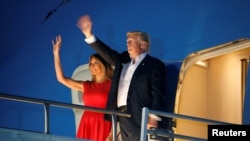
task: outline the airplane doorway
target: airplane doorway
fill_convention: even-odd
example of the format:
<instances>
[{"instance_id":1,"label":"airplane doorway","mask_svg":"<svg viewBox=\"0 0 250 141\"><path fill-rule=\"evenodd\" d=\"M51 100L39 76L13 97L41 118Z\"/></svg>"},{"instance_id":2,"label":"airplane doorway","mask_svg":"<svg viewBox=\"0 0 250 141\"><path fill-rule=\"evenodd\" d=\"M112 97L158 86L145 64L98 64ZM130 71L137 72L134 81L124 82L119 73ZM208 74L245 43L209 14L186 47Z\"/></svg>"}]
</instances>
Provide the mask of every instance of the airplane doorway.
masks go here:
<instances>
[{"instance_id":1,"label":"airplane doorway","mask_svg":"<svg viewBox=\"0 0 250 141\"><path fill-rule=\"evenodd\" d=\"M243 111L244 99L246 84L246 78L248 65L248 61L242 61L242 59L248 59L250 55L250 43L249 39L239 39L239 40L227 43L199 51L193 53L186 57L181 67L176 97L175 113L224 122L236 124L242 124ZM176 133L186 135L202 138L207 138L207 124L179 119L176 119Z\"/></svg>"},{"instance_id":2,"label":"airplane doorway","mask_svg":"<svg viewBox=\"0 0 250 141\"><path fill-rule=\"evenodd\" d=\"M89 71L88 64L86 64L84 65L78 66L73 73L72 78L76 80L91 80L91 75ZM71 90L72 102L74 104L80 105L84 105L84 101L83 103L82 98L83 93L79 91L73 90ZM75 120L76 134L78 129L78 128L80 120L81 120L82 115L84 111L84 110L77 109L73 109Z\"/></svg>"}]
</instances>

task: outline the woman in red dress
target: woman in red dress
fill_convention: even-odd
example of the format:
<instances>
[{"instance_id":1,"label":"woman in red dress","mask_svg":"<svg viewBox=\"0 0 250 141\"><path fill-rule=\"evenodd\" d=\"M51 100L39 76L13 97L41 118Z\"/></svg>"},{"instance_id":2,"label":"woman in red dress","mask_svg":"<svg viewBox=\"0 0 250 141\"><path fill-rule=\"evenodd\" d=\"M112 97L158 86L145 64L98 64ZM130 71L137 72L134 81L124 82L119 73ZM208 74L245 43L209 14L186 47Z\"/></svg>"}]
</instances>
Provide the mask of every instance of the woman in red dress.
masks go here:
<instances>
[{"instance_id":1,"label":"woman in red dress","mask_svg":"<svg viewBox=\"0 0 250 141\"><path fill-rule=\"evenodd\" d=\"M69 88L75 90L84 92L83 99L84 103L86 106L98 108L105 108L107 103L109 90L111 85L111 78L113 74L113 70L111 65L106 62L99 54L95 54L91 55L89 62L89 69L92 76L92 80L82 81L74 80L70 78L64 76L63 71L61 66L60 55L60 50L62 39L60 35L58 35L55 40L52 40L54 58L54 62L57 80L61 83ZM88 111L84 111L78 129L76 137L78 138L91 140L96 141L105 141L109 134L111 129L111 122L104 119L104 114L96 112Z\"/></svg>"}]
</instances>

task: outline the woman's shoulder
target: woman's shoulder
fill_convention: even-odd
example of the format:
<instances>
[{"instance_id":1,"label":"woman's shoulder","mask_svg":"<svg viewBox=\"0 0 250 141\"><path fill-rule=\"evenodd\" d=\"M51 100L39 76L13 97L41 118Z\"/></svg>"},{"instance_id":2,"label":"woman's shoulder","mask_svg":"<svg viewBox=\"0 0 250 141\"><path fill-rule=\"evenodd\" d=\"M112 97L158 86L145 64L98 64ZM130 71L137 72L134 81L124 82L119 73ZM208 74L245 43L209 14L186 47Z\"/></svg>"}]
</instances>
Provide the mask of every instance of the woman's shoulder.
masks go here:
<instances>
[{"instance_id":1,"label":"woman's shoulder","mask_svg":"<svg viewBox=\"0 0 250 141\"><path fill-rule=\"evenodd\" d=\"M111 83L113 82L109 79L105 80L104 83L112 84Z\"/></svg>"}]
</instances>

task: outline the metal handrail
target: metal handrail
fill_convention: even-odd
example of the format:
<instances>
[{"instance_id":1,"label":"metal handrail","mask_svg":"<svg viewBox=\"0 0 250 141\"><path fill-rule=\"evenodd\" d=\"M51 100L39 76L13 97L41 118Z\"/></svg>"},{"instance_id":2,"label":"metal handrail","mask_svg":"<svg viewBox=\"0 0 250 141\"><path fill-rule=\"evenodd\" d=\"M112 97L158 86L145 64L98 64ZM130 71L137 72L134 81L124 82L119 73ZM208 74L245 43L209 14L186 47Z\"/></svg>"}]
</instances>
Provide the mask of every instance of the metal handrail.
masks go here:
<instances>
[{"instance_id":1,"label":"metal handrail","mask_svg":"<svg viewBox=\"0 0 250 141\"><path fill-rule=\"evenodd\" d=\"M49 107L51 106L55 106L65 108L71 108L81 109L83 110L97 112L111 115L112 117L113 138L113 140L116 140L117 126L116 128L117 123L116 118L117 120L117 116L127 117L131 117L131 115L127 113L123 113L115 110L108 110L97 108L86 106L79 105L60 102L50 100L46 100L35 98L26 97L22 96L18 96L9 94L0 93L0 98L5 99L18 101L25 102L33 103L38 104L43 104L44 106L45 118L44 133L49 134Z\"/></svg>"},{"instance_id":2,"label":"metal handrail","mask_svg":"<svg viewBox=\"0 0 250 141\"><path fill-rule=\"evenodd\" d=\"M117 120L117 116L130 117L131 117L131 115L127 113L123 113L115 110L108 110L97 108L67 103L48 100L46 100L35 98L26 97L0 93L0 98L4 99L33 103L38 104L42 104L44 105L45 117L45 122L44 133L49 134L49 107L51 106L55 106L65 108L74 108L79 109L96 112L108 114L112 116L113 139L114 140L116 140L117 126L116 128L117 123L116 118ZM177 134L176 134L171 130L148 129L147 128L148 117L149 113L164 117L177 118L196 121L198 122L202 122L210 124L227 125L232 123L230 123L222 122L218 121L201 118L184 115L176 114L165 112L153 110L151 110L146 107L144 107L142 111L142 115L140 141L145 141L147 137L147 134L163 137L170 138L168 139L179 138L186 139L196 141L206 141L206 139L193 137Z\"/></svg>"},{"instance_id":3,"label":"metal handrail","mask_svg":"<svg viewBox=\"0 0 250 141\"><path fill-rule=\"evenodd\" d=\"M149 113L164 117L168 117L173 118L173 119L178 118L195 121L197 122L201 122L209 124L220 125L229 125L233 123L230 123L213 120L205 119L206 118L201 118L190 116L178 114L176 114L165 112L153 110L151 110L146 107L145 106L142 110L141 132L140 137L140 141L145 141L147 137L147 134L158 136L166 138L169 138L169 140L176 138L178 138L195 141L207 141L207 139L194 137L190 136L181 135L179 134L175 134L173 131L173 129L164 130L158 129L147 129L147 127L148 117ZM171 126L170 128L172 128Z\"/></svg>"}]
</instances>

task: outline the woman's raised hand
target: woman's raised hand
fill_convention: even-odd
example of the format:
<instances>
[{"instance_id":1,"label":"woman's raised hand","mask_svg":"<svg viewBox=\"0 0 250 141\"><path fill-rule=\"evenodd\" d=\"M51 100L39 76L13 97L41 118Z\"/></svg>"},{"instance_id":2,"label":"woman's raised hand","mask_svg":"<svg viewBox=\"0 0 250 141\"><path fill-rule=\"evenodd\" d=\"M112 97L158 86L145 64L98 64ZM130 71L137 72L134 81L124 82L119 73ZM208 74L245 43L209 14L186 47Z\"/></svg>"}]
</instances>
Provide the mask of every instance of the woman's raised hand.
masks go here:
<instances>
[{"instance_id":1,"label":"woman's raised hand","mask_svg":"<svg viewBox=\"0 0 250 141\"><path fill-rule=\"evenodd\" d=\"M55 40L52 40L53 49L53 53L55 54L59 54L60 49L62 41L62 39L60 35L56 36Z\"/></svg>"}]
</instances>

